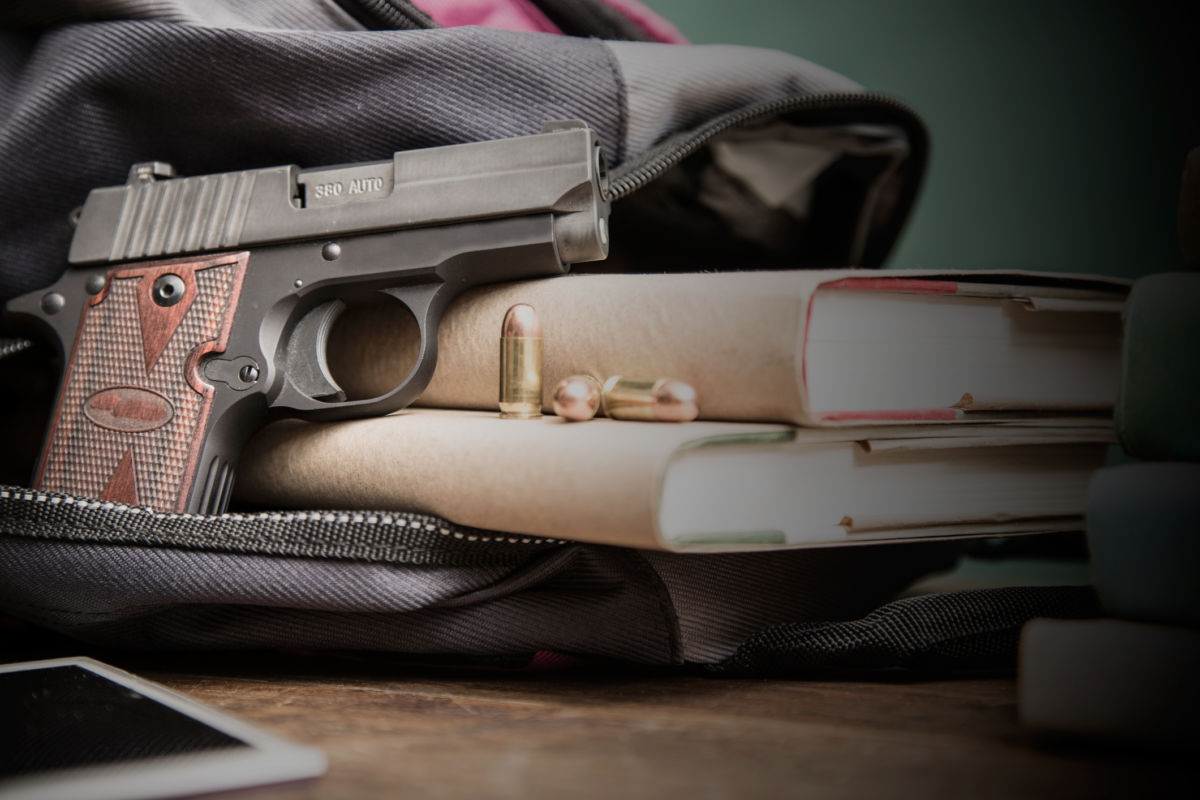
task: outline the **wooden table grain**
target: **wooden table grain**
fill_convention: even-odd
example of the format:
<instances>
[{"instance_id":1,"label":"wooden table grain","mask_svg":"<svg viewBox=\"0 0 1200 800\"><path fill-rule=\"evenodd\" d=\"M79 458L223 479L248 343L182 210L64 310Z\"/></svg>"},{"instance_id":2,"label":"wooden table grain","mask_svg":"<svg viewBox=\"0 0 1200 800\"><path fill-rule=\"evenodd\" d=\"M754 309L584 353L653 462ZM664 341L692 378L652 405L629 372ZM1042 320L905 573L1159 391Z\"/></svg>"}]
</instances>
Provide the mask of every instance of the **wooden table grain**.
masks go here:
<instances>
[{"instance_id":1,"label":"wooden table grain","mask_svg":"<svg viewBox=\"0 0 1200 800\"><path fill-rule=\"evenodd\" d=\"M1166 797L1196 783L1197 773L1186 761L1156 754L1045 745L1030 738L1016 720L1016 683L1010 678L915 681L896 676L873 680L780 680L720 679L605 666L538 672L480 671L413 665L386 658L296 654L134 655L81 649L77 653L98 657L296 741L323 749L329 760L328 774L315 780L221 794L227 800L371 799L388 797L453 798L1023 798ZM41 651L18 653L23 658L65 655Z\"/></svg>"}]
</instances>

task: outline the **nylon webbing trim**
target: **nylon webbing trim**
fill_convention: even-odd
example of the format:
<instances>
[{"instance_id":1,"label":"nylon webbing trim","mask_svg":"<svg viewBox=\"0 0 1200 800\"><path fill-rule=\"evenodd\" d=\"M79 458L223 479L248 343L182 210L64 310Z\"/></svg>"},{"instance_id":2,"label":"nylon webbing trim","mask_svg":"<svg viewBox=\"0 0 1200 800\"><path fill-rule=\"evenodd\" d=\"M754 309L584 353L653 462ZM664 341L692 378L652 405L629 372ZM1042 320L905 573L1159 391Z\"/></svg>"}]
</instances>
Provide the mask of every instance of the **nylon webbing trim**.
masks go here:
<instances>
[{"instance_id":1,"label":"nylon webbing trim","mask_svg":"<svg viewBox=\"0 0 1200 800\"><path fill-rule=\"evenodd\" d=\"M568 544L561 540L515 535L460 526L439 518L411 513L375 511L280 511L212 516L165 513L109 501L87 499L59 493L0 485L0 533L34 539L216 551L248 554L438 566L493 566L524 563L529 557Z\"/></svg>"},{"instance_id":2,"label":"nylon webbing trim","mask_svg":"<svg viewBox=\"0 0 1200 800\"><path fill-rule=\"evenodd\" d=\"M859 620L833 622L789 623L768 628L746 641L732 656L705 669L716 675L793 676L805 673L902 669L933 672L1015 668L1021 627L1034 617L1082 618L1099 616L1101 611L1091 586L1060 586L1056 587L1014 587L951 592L910 597L884 605Z\"/></svg>"}]
</instances>

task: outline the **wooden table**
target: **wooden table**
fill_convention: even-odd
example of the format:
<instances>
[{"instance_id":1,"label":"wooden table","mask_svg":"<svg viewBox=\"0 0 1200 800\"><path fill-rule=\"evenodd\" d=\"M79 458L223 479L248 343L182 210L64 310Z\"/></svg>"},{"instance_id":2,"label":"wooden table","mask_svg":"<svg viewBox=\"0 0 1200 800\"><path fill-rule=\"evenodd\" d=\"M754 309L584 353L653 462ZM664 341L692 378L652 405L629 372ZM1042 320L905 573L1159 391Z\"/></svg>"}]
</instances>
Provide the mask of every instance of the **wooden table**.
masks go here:
<instances>
[{"instance_id":1,"label":"wooden table","mask_svg":"<svg viewBox=\"0 0 1200 800\"><path fill-rule=\"evenodd\" d=\"M1017 722L1015 681L1001 678L917 682L894 678L871 681L722 680L616 668L531 672L480 671L409 665L388 659L296 654L135 655L96 650L42 636L32 645L0 647L5 661L79 654L96 656L295 740L322 748L331 762L327 775L314 781L219 795L230 800L289 800L303 798L779 798L783 797L1014 798L1169 797L1196 785L1197 771L1181 760L1122 751L1051 747L1033 742Z\"/></svg>"}]
</instances>

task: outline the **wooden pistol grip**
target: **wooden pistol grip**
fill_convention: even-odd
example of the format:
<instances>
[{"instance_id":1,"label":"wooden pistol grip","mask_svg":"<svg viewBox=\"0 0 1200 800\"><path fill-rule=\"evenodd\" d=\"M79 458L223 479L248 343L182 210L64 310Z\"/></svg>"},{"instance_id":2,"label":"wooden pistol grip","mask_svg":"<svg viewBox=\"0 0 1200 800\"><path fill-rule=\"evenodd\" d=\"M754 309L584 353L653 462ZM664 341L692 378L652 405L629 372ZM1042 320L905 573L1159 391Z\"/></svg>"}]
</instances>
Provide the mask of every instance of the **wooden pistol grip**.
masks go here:
<instances>
[{"instance_id":1,"label":"wooden pistol grip","mask_svg":"<svg viewBox=\"0 0 1200 800\"><path fill-rule=\"evenodd\" d=\"M121 266L109 271L105 288L85 305L63 378L36 479L39 488L171 511L185 511L213 401L214 388L200 380L199 361L204 354L225 350L240 294L249 253L241 252Z\"/></svg>"}]
</instances>

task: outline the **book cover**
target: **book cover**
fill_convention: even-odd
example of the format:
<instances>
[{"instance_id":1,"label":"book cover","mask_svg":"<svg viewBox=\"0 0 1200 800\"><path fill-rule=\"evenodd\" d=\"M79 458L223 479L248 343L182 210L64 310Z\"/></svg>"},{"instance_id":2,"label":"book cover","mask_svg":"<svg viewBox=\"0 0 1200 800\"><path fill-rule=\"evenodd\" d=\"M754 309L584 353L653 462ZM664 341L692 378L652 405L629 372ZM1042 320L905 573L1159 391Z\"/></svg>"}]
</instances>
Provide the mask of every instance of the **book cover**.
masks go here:
<instances>
[{"instance_id":1,"label":"book cover","mask_svg":"<svg viewBox=\"0 0 1200 800\"><path fill-rule=\"evenodd\" d=\"M536 308L544 329L543 409L549 412L554 385L569 374L590 374L602 381L616 374L638 379L676 378L696 387L702 419L830 426L975 421L1070 414L1112 415L1120 372L1120 312L1127 284L1111 279L1010 272L882 272L869 270L838 270L636 275L579 275L487 287L463 296L450 306L439 329L439 364L419 406L484 410L496 408L499 329L506 309L519 302ZM345 313L330 335L328 362L336 380L355 398L379 395L401 382L417 348L417 326L396 302L383 301Z\"/></svg>"},{"instance_id":2,"label":"book cover","mask_svg":"<svg viewBox=\"0 0 1200 800\"><path fill-rule=\"evenodd\" d=\"M333 423L277 422L251 440L239 472L237 497L255 505L404 510L436 515L464 525L521 534L644 548L707 551L749 550L1081 529L1089 476L1102 465L1110 428L1041 429L1018 426L903 426L885 429L814 429L772 424L701 422L680 424L597 420L574 424L549 416L534 420L503 420L494 412L411 409L386 417Z\"/></svg>"}]
</instances>

